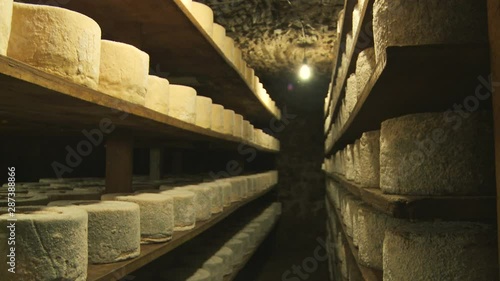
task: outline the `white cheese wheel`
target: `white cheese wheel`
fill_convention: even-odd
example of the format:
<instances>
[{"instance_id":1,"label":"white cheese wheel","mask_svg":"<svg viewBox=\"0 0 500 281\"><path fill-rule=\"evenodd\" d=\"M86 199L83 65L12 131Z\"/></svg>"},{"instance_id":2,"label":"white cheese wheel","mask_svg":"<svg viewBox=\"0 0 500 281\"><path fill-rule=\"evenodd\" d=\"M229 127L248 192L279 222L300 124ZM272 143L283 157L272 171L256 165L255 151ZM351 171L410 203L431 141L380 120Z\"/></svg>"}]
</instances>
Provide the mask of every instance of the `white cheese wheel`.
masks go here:
<instances>
[{"instance_id":1,"label":"white cheese wheel","mask_svg":"<svg viewBox=\"0 0 500 281\"><path fill-rule=\"evenodd\" d=\"M345 96L346 103L346 107L348 114L349 115L350 115L356 105L358 96L357 83L356 76L355 74L351 74L347 80L346 91L346 98Z\"/></svg>"},{"instance_id":2,"label":"white cheese wheel","mask_svg":"<svg viewBox=\"0 0 500 281\"><path fill-rule=\"evenodd\" d=\"M220 49L223 50L225 41L226 33L226 31L224 27L223 26L216 23L213 24L213 29L212 38L213 40Z\"/></svg>"},{"instance_id":3,"label":"white cheese wheel","mask_svg":"<svg viewBox=\"0 0 500 281\"><path fill-rule=\"evenodd\" d=\"M138 204L140 208L140 210L141 243L145 244L152 243L159 243L168 241L172 239L174 228L174 199L170 196L163 196L159 194L151 194L147 193L135 194L116 194L105 194L100 198L103 200L131 202Z\"/></svg>"},{"instance_id":4,"label":"white cheese wheel","mask_svg":"<svg viewBox=\"0 0 500 281\"><path fill-rule=\"evenodd\" d=\"M224 247L230 248L233 252L233 266L235 266L241 262L243 258L245 251L244 245L243 241L242 241L238 239L232 238L224 244Z\"/></svg>"},{"instance_id":5,"label":"white cheese wheel","mask_svg":"<svg viewBox=\"0 0 500 281\"><path fill-rule=\"evenodd\" d=\"M238 177L233 177L235 178L230 178L226 180L231 183L231 203L237 202L241 200L242 199L241 192L242 179Z\"/></svg>"},{"instance_id":6,"label":"white cheese wheel","mask_svg":"<svg viewBox=\"0 0 500 281\"><path fill-rule=\"evenodd\" d=\"M381 127L380 146L380 187L384 193L406 195L495 195L494 149L492 117L490 113L479 111L467 114L467 118L463 118L456 113L449 111L444 113L425 113L409 115L384 121Z\"/></svg>"},{"instance_id":7,"label":"white cheese wheel","mask_svg":"<svg viewBox=\"0 0 500 281\"><path fill-rule=\"evenodd\" d=\"M148 86L146 95L145 100L145 107L164 114L168 114L169 106L169 94L170 90L169 81L166 79L151 75L148 75Z\"/></svg>"},{"instance_id":8,"label":"white cheese wheel","mask_svg":"<svg viewBox=\"0 0 500 281\"><path fill-rule=\"evenodd\" d=\"M227 247L222 246L214 255L215 256L222 258L224 262L224 275L228 275L229 273L230 275L233 270L234 260L235 259L233 250Z\"/></svg>"},{"instance_id":9,"label":"white cheese wheel","mask_svg":"<svg viewBox=\"0 0 500 281\"><path fill-rule=\"evenodd\" d=\"M208 6L204 4L197 2L193 1L192 3L191 12L197 21L206 32L209 36L212 36L213 32L214 17L213 10Z\"/></svg>"},{"instance_id":10,"label":"white cheese wheel","mask_svg":"<svg viewBox=\"0 0 500 281\"><path fill-rule=\"evenodd\" d=\"M148 89L149 55L133 46L127 44L105 40L101 40L101 60L100 67L99 90L104 93L117 98L141 105L145 105L145 97Z\"/></svg>"},{"instance_id":11,"label":"white cheese wheel","mask_svg":"<svg viewBox=\"0 0 500 281\"><path fill-rule=\"evenodd\" d=\"M231 37L226 36L224 40L224 44L222 50L228 60L232 62L234 61L234 50L235 46L234 41Z\"/></svg>"},{"instance_id":12,"label":"white cheese wheel","mask_svg":"<svg viewBox=\"0 0 500 281\"><path fill-rule=\"evenodd\" d=\"M191 11L192 9L192 2L194 1L190 0L181 0L181 3L189 10L187 11Z\"/></svg>"},{"instance_id":13,"label":"white cheese wheel","mask_svg":"<svg viewBox=\"0 0 500 281\"><path fill-rule=\"evenodd\" d=\"M254 246L252 243L250 236L250 234L246 233L240 232L233 236L234 239L237 239L243 242L243 255L248 254L249 254Z\"/></svg>"},{"instance_id":14,"label":"white cheese wheel","mask_svg":"<svg viewBox=\"0 0 500 281\"><path fill-rule=\"evenodd\" d=\"M252 91L255 91L254 84L255 86L255 71L253 68L249 67L247 67L245 73L245 79L247 83Z\"/></svg>"},{"instance_id":15,"label":"white cheese wheel","mask_svg":"<svg viewBox=\"0 0 500 281\"><path fill-rule=\"evenodd\" d=\"M35 206L31 207L17 207L15 211L15 230L7 227L13 224L7 220L12 219L6 208L0 208L0 241L1 239L0 249L3 253L0 257L0 269L2 273L2 280L10 281L21 280L70 280L83 281L87 280L88 251L87 236L87 227L88 215L84 210L72 207L46 207ZM15 247L15 275L9 272L11 258L7 256L11 252L10 247ZM8 237L12 237L11 232L15 232L15 245L7 245Z\"/></svg>"},{"instance_id":16,"label":"white cheese wheel","mask_svg":"<svg viewBox=\"0 0 500 281\"><path fill-rule=\"evenodd\" d=\"M344 157L346 166L345 169L346 178L350 181L354 181L355 172L354 165L354 148L353 150L354 145L350 144L345 148L344 153L345 151Z\"/></svg>"},{"instance_id":17,"label":"white cheese wheel","mask_svg":"<svg viewBox=\"0 0 500 281\"><path fill-rule=\"evenodd\" d=\"M393 218L365 206L359 206L357 225L359 231L357 235L359 252L358 252L360 263L366 266L377 269L382 270L383 266L383 244L385 232L388 229L398 226L410 223L410 222Z\"/></svg>"},{"instance_id":18,"label":"white cheese wheel","mask_svg":"<svg viewBox=\"0 0 500 281\"><path fill-rule=\"evenodd\" d=\"M358 96L360 96L364 90L367 84L375 70L376 67L375 52L374 48L368 48L362 51L361 51L356 62L356 71L355 71L357 83Z\"/></svg>"},{"instance_id":19,"label":"white cheese wheel","mask_svg":"<svg viewBox=\"0 0 500 281\"><path fill-rule=\"evenodd\" d=\"M243 139L251 143L253 140L253 125L247 120L243 120Z\"/></svg>"},{"instance_id":20,"label":"white cheese wheel","mask_svg":"<svg viewBox=\"0 0 500 281\"><path fill-rule=\"evenodd\" d=\"M201 96L197 96L196 99L196 120L195 124L200 127L207 129L211 129L212 113L212 99L207 97Z\"/></svg>"},{"instance_id":21,"label":"white cheese wheel","mask_svg":"<svg viewBox=\"0 0 500 281\"><path fill-rule=\"evenodd\" d=\"M169 110L168 115L172 117L188 123L195 124L196 120L196 98L197 94L195 89L191 87L179 85L170 84L169 103Z\"/></svg>"},{"instance_id":22,"label":"white cheese wheel","mask_svg":"<svg viewBox=\"0 0 500 281\"><path fill-rule=\"evenodd\" d=\"M232 110L224 109L223 114L223 133L228 135L232 135L234 130L235 112Z\"/></svg>"},{"instance_id":23,"label":"white cheese wheel","mask_svg":"<svg viewBox=\"0 0 500 281\"><path fill-rule=\"evenodd\" d=\"M216 104L212 104L212 110L211 115L212 113L211 124L211 129L216 132L220 133L224 133L224 108L222 105Z\"/></svg>"},{"instance_id":24,"label":"white cheese wheel","mask_svg":"<svg viewBox=\"0 0 500 281\"><path fill-rule=\"evenodd\" d=\"M383 251L383 280L409 280L498 280L497 240L496 229L491 226L477 223L457 222L425 222L395 228L387 231L385 237Z\"/></svg>"},{"instance_id":25,"label":"white cheese wheel","mask_svg":"<svg viewBox=\"0 0 500 281\"><path fill-rule=\"evenodd\" d=\"M51 6L14 3L12 15L12 24L7 52L8 56L48 73L65 78L75 83L83 85L93 89L97 89L100 78L101 40L101 29L95 21L84 15L69 10ZM1 16L1 22L8 20L10 4L0 5Z\"/></svg>"},{"instance_id":26,"label":"white cheese wheel","mask_svg":"<svg viewBox=\"0 0 500 281\"><path fill-rule=\"evenodd\" d=\"M231 204L232 185L229 181L225 180L219 180L215 182L217 183L216 184L220 185L222 189L223 199L223 206L226 207L230 206Z\"/></svg>"},{"instance_id":27,"label":"white cheese wheel","mask_svg":"<svg viewBox=\"0 0 500 281\"><path fill-rule=\"evenodd\" d=\"M459 0L442 1L436 0L410 1L402 0L376 0L373 7L373 29L377 62L385 60L385 49L390 46L445 44L486 43L488 39L486 13L486 6L481 1Z\"/></svg>"},{"instance_id":28,"label":"white cheese wheel","mask_svg":"<svg viewBox=\"0 0 500 281\"><path fill-rule=\"evenodd\" d=\"M239 114L235 114L234 119L233 136L240 138L243 136L243 116Z\"/></svg>"},{"instance_id":29,"label":"white cheese wheel","mask_svg":"<svg viewBox=\"0 0 500 281\"><path fill-rule=\"evenodd\" d=\"M193 192L195 195L195 203L196 217L196 221L201 221L208 220L211 216L211 191L208 187L200 185L192 185L188 186L174 188L177 190L185 190Z\"/></svg>"},{"instance_id":30,"label":"white cheese wheel","mask_svg":"<svg viewBox=\"0 0 500 281\"><path fill-rule=\"evenodd\" d=\"M85 210L88 214L88 255L89 263L94 264L110 263L130 259L139 256L140 252L141 231L140 230L140 210L139 205L131 202L107 201L57 201L49 203L49 206L73 206Z\"/></svg>"},{"instance_id":31,"label":"white cheese wheel","mask_svg":"<svg viewBox=\"0 0 500 281\"><path fill-rule=\"evenodd\" d=\"M210 188L211 208L211 210L212 214L216 214L222 212L224 204L224 197L223 193L222 186L221 186L215 182L212 182L208 183L204 183L199 185L204 186Z\"/></svg>"},{"instance_id":32,"label":"white cheese wheel","mask_svg":"<svg viewBox=\"0 0 500 281\"><path fill-rule=\"evenodd\" d=\"M380 177L380 131L372 131L363 133L359 145L359 153L356 176L358 176L358 180L359 184L363 187L379 187Z\"/></svg>"},{"instance_id":33,"label":"white cheese wheel","mask_svg":"<svg viewBox=\"0 0 500 281\"><path fill-rule=\"evenodd\" d=\"M189 230L194 228L196 223L195 193L185 190L167 190L159 193L164 194L169 196L173 198L174 214L174 225L175 223L174 231L184 231Z\"/></svg>"},{"instance_id":34,"label":"white cheese wheel","mask_svg":"<svg viewBox=\"0 0 500 281\"><path fill-rule=\"evenodd\" d=\"M243 73L242 70L246 65L246 64L243 59L241 49L239 49L235 44L233 51L233 63L235 66L236 70L237 70L241 73Z\"/></svg>"},{"instance_id":35,"label":"white cheese wheel","mask_svg":"<svg viewBox=\"0 0 500 281\"><path fill-rule=\"evenodd\" d=\"M0 55L7 56L7 51L11 30L12 17L13 9L13 0L0 0Z\"/></svg>"}]
</instances>

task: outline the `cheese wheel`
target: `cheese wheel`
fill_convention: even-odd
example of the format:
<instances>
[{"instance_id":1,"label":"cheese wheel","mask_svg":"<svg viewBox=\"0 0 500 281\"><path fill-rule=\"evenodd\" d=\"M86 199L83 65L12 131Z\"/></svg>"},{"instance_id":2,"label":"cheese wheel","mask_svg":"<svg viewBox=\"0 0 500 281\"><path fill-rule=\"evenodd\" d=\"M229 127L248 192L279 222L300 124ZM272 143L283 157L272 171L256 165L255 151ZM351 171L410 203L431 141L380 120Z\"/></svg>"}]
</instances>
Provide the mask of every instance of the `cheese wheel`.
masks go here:
<instances>
[{"instance_id":1,"label":"cheese wheel","mask_svg":"<svg viewBox=\"0 0 500 281\"><path fill-rule=\"evenodd\" d=\"M384 193L406 195L495 195L494 147L492 118L491 113L482 111L467 113L467 118L462 117L456 113L449 111L444 113L427 113L413 114L387 120L382 123L380 137L380 187Z\"/></svg>"},{"instance_id":2,"label":"cheese wheel","mask_svg":"<svg viewBox=\"0 0 500 281\"><path fill-rule=\"evenodd\" d=\"M163 114L168 114L169 106L169 96L170 88L169 81L166 79L151 75L148 75L148 86L145 101L145 107L154 110Z\"/></svg>"},{"instance_id":3,"label":"cheese wheel","mask_svg":"<svg viewBox=\"0 0 500 281\"><path fill-rule=\"evenodd\" d=\"M141 231L140 230L140 210L139 205L131 202L107 201L57 201L49 203L49 206L73 206L85 210L88 214L88 259L91 264L95 264L110 263L130 259L139 256L140 252Z\"/></svg>"},{"instance_id":4,"label":"cheese wheel","mask_svg":"<svg viewBox=\"0 0 500 281\"><path fill-rule=\"evenodd\" d=\"M184 231L189 230L194 228L196 223L195 193L185 190L167 190L159 193L164 194L169 196L173 198L174 214L174 220L175 224L174 231Z\"/></svg>"},{"instance_id":5,"label":"cheese wheel","mask_svg":"<svg viewBox=\"0 0 500 281\"><path fill-rule=\"evenodd\" d=\"M224 275L228 275L229 274L233 271L234 261L235 259L233 250L230 248L224 246L217 250L217 252L213 255L222 258L224 262Z\"/></svg>"},{"instance_id":6,"label":"cheese wheel","mask_svg":"<svg viewBox=\"0 0 500 281\"><path fill-rule=\"evenodd\" d=\"M235 114L234 119L233 136L240 138L243 136L243 116L239 114Z\"/></svg>"},{"instance_id":7,"label":"cheese wheel","mask_svg":"<svg viewBox=\"0 0 500 281\"><path fill-rule=\"evenodd\" d=\"M212 38L218 47L222 50L223 50L225 41L226 33L226 31L224 27L223 26L216 23L213 24L213 29Z\"/></svg>"},{"instance_id":8,"label":"cheese wheel","mask_svg":"<svg viewBox=\"0 0 500 281\"><path fill-rule=\"evenodd\" d=\"M359 145L359 156L358 160L359 164L355 166L359 169L356 173L358 177L359 184L363 187L379 187L380 175L380 131L372 131L363 133Z\"/></svg>"},{"instance_id":9,"label":"cheese wheel","mask_svg":"<svg viewBox=\"0 0 500 281\"><path fill-rule=\"evenodd\" d=\"M486 43L488 39L486 11L486 5L480 1L460 0L441 1L437 0L409 1L403 0L376 0L373 5L373 32L376 56L377 62L385 60L387 46L400 46L444 44Z\"/></svg>"},{"instance_id":10,"label":"cheese wheel","mask_svg":"<svg viewBox=\"0 0 500 281\"><path fill-rule=\"evenodd\" d=\"M246 69L245 74L245 79L251 90L254 92L255 90L254 86L255 82L255 70L252 68L248 66Z\"/></svg>"},{"instance_id":11,"label":"cheese wheel","mask_svg":"<svg viewBox=\"0 0 500 281\"><path fill-rule=\"evenodd\" d=\"M358 96L357 83L356 76L355 74L351 74L348 79L347 81L346 90L346 98L345 96L346 104L346 108L349 116L351 113L354 109L356 105Z\"/></svg>"},{"instance_id":12,"label":"cheese wheel","mask_svg":"<svg viewBox=\"0 0 500 281\"><path fill-rule=\"evenodd\" d=\"M13 0L0 0L0 55L7 56L7 51L11 30L12 17L13 9Z\"/></svg>"},{"instance_id":13,"label":"cheese wheel","mask_svg":"<svg viewBox=\"0 0 500 281\"><path fill-rule=\"evenodd\" d=\"M205 31L208 35L212 36L213 32L214 17L213 10L208 6L204 4L197 2L193 1L195 2L192 2L191 12L197 21Z\"/></svg>"},{"instance_id":14,"label":"cheese wheel","mask_svg":"<svg viewBox=\"0 0 500 281\"><path fill-rule=\"evenodd\" d=\"M229 182L225 180L220 180L216 181L216 184L220 185L222 189L223 199L223 206L226 207L230 206L231 204L232 186L233 185Z\"/></svg>"},{"instance_id":15,"label":"cheese wheel","mask_svg":"<svg viewBox=\"0 0 500 281\"><path fill-rule=\"evenodd\" d=\"M426 222L402 226L391 229L386 232L383 249L383 280L406 280L410 281L421 280L498 280L498 265L496 228L484 224L461 222Z\"/></svg>"},{"instance_id":16,"label":"cheese wheel","mask_svg":"<svg viewBox=\"0 0 500 281\"><path fill-rule=\"evenodd\" d=\"M193 192L195 195L195 203L196 217L196 221L202 221L206 220L210 218L212 213L211 210L211 191L209 187L200 185L189 185L191 186L178 187L174 190L185 190Z\"/></svg>"},{"instance_id":17,"label":"cheese wheel","mask_svg":"<svg viewBox=\"0 0 500 281\"><path fill-rule=\"evenodd\" d=\"M194 1L190 0L181 0L181 3L189 10L187 11L191 11L192 9L192 2Z\"/></svg>"},{"instance_id":18,"label":"cheese wheel","mask_svg":"<svg viewBox=\"0 0 500 281\"><path fill-rule=\"evenodd\" d=\"M222 50L228 60L232 62L234 61L234 50L235 46L234 41L231 37L226 36L224 40L224 44Z\"/></svg>"},{"instance_id":19,"label":"cheese wheel","mask_svg":"<svg viewBox=\"0 0 500 281\"><path fill-rule=\"evenodd\" d=\"M368 48L362 51L361 51L356 62L356 71L355 71L357 83L358 96L360 96L364 90L367 84L375 70L376 67L375 52L374 48Z\"/></svg>"},{"instance_id":20,"label":"cheese wheel","mask_svg":"<svg viewBox=\"0 0 500 281\"><path fill-rule=\"evenodd\" d=\"M196 99L196 120L195 124L200 127L207 129L211 129L212 115L212 99L207 97L201 96L197 96Z\"/></svg>"},{"instance_id":21,"label":"cheese wheel","mask_svg":"<svg viewBox=\"0 0 500 281\"><path fill-rule=\"evenodd\" d=\"M224 247L230 248L233 252L233 266L235 266L241 262L243 258L245 251L244 245L243 241L242 241L238 239L232 238L224 244Z\"/></svg>"},{"instance_id":22,"label":"cheese wheel","mask_svg":"<svg viewBox=\"0 0 500 281\"><path fill-rule=\"evenodd\" d=\"M224 197L222 188L223 187L218 184L214 182L210 182L212 183L204 183L199 185L204 186L210 188L211 206L211 210L212 214L216 214L222 212L224 204Z\"/></svg>"},{"instance_id":23,"label":"cheese wheel","mask_svg":"<svg viewBox=\"0 0 500 281\"><path fill-rule=\"evenodd\" d=\"M235 112L232 110L224 109L223 114L223 130L224 134L231 135L233 134L234 128Z\"/></svg>"},{"instance_id":24,"label":"cheese wheel","mask_svg":"<svg viewBox=\"0 0 500 281\"><path fill-rule=\"evenodd\" d=\"M174 228L174 201L173 197L164 195L143 193L139 194L106 194L102 195L101 199L106 200L132 202L138 204L140 208L140 218L141 240L142 244L167 242L172 239Z\"/></svg>"},{"instance_id":25,"label":"cheese wheel","mask_svg":"<svg viewBox=\"0 0 500 281\"><path fill-rule=\"evenodd\" d=\"M360 22L361 14L361 10L363 6L360 5L360 3L357 3L354 8L353 10L352 21L352 29L354 33L359 32L358 30Z\"/></svg>"},{"instance_id":26,"label":"cheese wheel","mask_svg":"<svg viewBox=\"0 0 500 281\"><path fill-rule=\"evenodd\" d=\"M211 129L216 132L220 133L224 133L224 108L222 105L216 104L212 104L212 110L211 115L212 113L211 124Z\"/></svg>"},{"instance_id":27,"label":"cheese wheel","mask_svg":"<svg viewBox=\"0 0 500 281\"><path fill-rule=\"evenodd\" d=\"M235 45L233 52L233 63L235 66L236 70L237 70L241 73L245 73L241 70L246 66L246 64L243 59L241 49L239 48Z\"/></svg>"},{"instance_id":28,"label":"cheese wheel","mask_svg":"<svg viewBox=\"0 0 500 281\"><path fill-rule=\"evenodd\" d=\"M95 21L84 15L69 10L51 6L14 3L12 15L12 24L7 52L8 56L48 73L65 78L72 82L86 86L93 89L97 89L100 78L101 40L101 29ZM1 22L8 20L10 4L0 5ZM4 36L7 28L3 27Z\"/></svg>"},{"instance_id":29,"label":"cheese wheel","mask_svg":"<svg viewBox=\"0 0 500 281\"><path fill-rule=\"evenodd\" d=\"M114 97L140 105L144 105L148 86L149 58L148 54L131 45L105 40L101 40L101 58L100 69L99 90L104 93Z\"/></svg>"},{"instance_id":30,"label":"cheese wheel","mask_svg":"<svg viewBox=\"0 0 500 281\"><path fill-rule=\"evenodd\" d=\"M13 222L9 222L10 216L6 208L0 208L0 249L4 254L0 255L0 269L2 273L2 280L10 281L25 280L70 280L83 281L87 280L88 251L87 236L87 227L88 215L84 210L72 207L46 207L34 206L32 207L17 207L15 211L15 230L7 226L12 226ZM7 256L14 245L7 245L8 237L12 237L12 232L15 232L15 275L8 271L11 258Z\"/></svg>"},{"instance_id":31,"label":"cheese wheel","mask_svg":"<svg viewBox=\"0 0 500 281\"><path fill-rule=\"evenodd\" d=\"M354 164L355 159L354 158L354 145L350 144L345 148L345 155L344 153L346 166L345 169L346 173L346 178L350 181L354 181L354 177L355 173Z\"/></svg>"},{"instance_id":32,"label":"cheese wheel","mask_svg":"<svg viewBox=\"0 0 500 281\"><path fill-rule=\"evenodd\" d=\"M195 124L196 120L196 98L197 94L195 89L191 87L179 85L175 85L171 84L170 89L169 110L168 115L179 120L183 121L188 123Z\"/></svg>"}]
</instances>

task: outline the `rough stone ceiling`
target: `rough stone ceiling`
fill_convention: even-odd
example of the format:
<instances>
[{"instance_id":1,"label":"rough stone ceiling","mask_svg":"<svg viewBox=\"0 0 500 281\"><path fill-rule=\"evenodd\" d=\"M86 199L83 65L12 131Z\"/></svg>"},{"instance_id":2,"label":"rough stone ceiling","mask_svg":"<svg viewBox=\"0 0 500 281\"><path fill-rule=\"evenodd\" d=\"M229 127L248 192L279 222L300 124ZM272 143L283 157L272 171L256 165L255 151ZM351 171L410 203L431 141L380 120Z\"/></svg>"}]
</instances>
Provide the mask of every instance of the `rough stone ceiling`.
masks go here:
<instances>
[{"instance_id":1,"label":"rough stone ceiling","mask_svg":"<svg viewBox=\"0 0 500 281\"><path fill-rule=\"evenodd\" d=\"M304 49L309 63L318 75L328 76L331 71L333 56L333 46L336 39L336 29L338 13L343 7L343 0L198 0L208 5L214 10L215 21L225 27L228 35L234 39L242 50L245 59L256 71L259 75L264 76L288 75L296 72L304 58Z\"/></svg>"}]
</instances>

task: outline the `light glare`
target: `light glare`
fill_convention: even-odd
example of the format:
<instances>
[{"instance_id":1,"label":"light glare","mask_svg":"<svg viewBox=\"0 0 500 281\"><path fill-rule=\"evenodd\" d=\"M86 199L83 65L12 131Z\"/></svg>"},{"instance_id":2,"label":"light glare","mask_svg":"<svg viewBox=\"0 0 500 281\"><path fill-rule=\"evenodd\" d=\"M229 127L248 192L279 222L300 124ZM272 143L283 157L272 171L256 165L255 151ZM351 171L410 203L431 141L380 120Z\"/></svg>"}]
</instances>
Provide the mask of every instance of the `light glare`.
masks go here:
<instances>
[{"instance_id":1,"label":"light glare","mask_svg":"<svg viewBox=\"0 0 500 281\"><path fill-rule=\"evenodd\" d=\"M299 77L303 80L307 80L310 79L311 75L311 69L307 64L303 64L300 69L299 73Z\"/></svg>"}]
</instances>

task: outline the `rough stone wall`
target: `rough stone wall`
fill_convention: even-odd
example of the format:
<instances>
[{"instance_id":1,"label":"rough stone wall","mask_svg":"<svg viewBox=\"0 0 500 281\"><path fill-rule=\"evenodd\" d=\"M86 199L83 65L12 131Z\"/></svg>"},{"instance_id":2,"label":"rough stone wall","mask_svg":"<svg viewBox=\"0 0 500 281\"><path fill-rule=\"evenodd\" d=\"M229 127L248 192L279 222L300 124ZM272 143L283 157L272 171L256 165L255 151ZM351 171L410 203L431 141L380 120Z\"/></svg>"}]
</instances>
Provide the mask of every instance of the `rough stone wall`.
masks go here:
<instances>
[{"instance_id":1,"label":"rough stone wall","mask_svg":"<svg viewBox=\"0 0 500 281\"><path fill-rule=\"evenodd\" d=\"M225 27L229 36L234 39L242 50L246 61L261 75L271 75L294 72L303 61L305 49L309 63L315 67L315 71L321 75L328 75L331 71L333 56L333 47L336 36L337 15L343 6L343 1L339 0L199 0L213 8L215 15L215 21Z\"/></svg>"}]
</instances>

